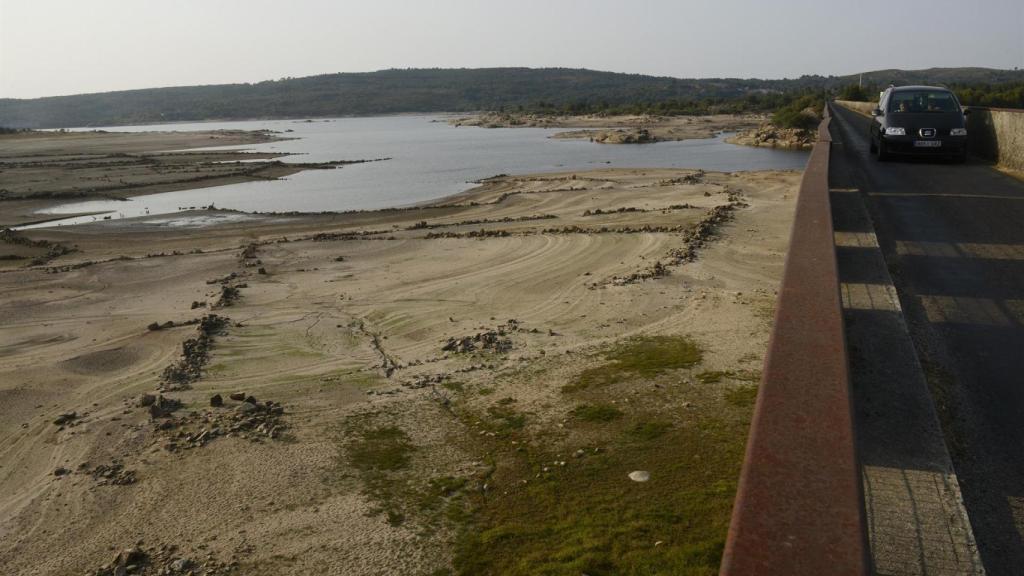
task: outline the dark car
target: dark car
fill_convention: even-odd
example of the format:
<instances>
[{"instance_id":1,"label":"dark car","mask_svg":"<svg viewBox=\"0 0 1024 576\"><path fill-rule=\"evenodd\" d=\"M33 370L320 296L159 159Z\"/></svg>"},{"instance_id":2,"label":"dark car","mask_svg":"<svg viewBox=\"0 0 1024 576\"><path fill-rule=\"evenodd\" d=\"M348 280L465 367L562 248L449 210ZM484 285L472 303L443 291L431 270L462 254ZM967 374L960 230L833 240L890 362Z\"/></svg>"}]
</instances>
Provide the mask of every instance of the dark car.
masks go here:
<instances>
[{"instance_id":1,"label":"dark car","mask_svg":"<svg viewBox=\"0 0 1024 576\"><path fill-rule=\"evenodd\" d=\"M949 89L926 86L902 86L889 88L881 94L878 108L872 111L873 121L870 130L870 150L880 160L885 160L894 155L920 155L945 156L961 162L966 159L967 134L965 116L969 112L963 109L955 95Z\"/></svg>"}]
</instances>

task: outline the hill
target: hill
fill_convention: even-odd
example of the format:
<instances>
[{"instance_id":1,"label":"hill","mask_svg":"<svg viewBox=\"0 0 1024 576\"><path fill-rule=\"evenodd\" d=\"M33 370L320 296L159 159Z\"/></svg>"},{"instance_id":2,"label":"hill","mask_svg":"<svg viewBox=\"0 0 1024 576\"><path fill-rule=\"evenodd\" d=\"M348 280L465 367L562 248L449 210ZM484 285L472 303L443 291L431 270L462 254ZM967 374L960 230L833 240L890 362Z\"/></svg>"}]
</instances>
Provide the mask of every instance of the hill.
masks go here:
<instances>
[{"instance_id":1,"label":"hill","mask_svg":"<svg viewBox=\"0 0 1024 576\"><path fill-rule=\"evenodd\" d=\"M395 69L364 73L339 73L252 83L158 88L30 99L0 99L0 126L39 128L118 125L219 119L290 118L422 112L493 110L505 108L588 110L638 103L683 102L723 102L747 99L757 105L760 101L755 96L813 89L832 89L857 80L857 76L805 76L795 79L773 80L721 78L717 79L685 79L562 68L492 68L488 69ZM865 73L865 81L875 84L900 83L996 83L1024 79L1024 72L973 68L954 68L913 71L889 70Z\"/></svg>"}]
</instances>

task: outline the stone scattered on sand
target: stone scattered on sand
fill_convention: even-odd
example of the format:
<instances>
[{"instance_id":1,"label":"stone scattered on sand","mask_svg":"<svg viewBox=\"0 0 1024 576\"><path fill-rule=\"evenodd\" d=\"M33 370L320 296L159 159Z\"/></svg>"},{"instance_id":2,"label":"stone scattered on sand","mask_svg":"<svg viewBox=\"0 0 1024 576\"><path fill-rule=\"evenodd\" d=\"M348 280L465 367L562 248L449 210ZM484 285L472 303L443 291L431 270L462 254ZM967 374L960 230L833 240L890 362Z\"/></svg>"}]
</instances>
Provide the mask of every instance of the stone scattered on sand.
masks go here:
<instances>
[{"instance_id":1,"label":"stone scattered on sand","mask_svg":"<svg viewBox=\"0 0 1024 576\"><path fill-rule=\"evenodd\" d=\"M243 392L234 392L229 395L229 399L236 401L241 401L245 400L246 396L247 395Z\"/></svg>"},{"instance_id":2,"label":"stone scattered on sand","mask_svg":"<svg viewBox=\"0 0 1024 576\"><path fill-rule=\"evenodd\" d=\"M198 321L197 333L195 337L187 339L182 345L182 355L176 362L166 368L161 376L162 383L161 387L163 391L185 390L189 388L191 383L201 378L203 368L208 360L209 352L215 336L223 333L228 325L229 319L213 314L208 314Z\"/></svg>"},{"instance_id":3,"label":"stone scattered on sand","mask_svg":"<svg viewBox=\"0 0 1024 576\"><path fill-rule=\"evenodd\" d=\"M637 470L629 473L628 475L629 479L635 482L645 482L649 481L650 477L650 472L641 470Z\"/></svg>"},{"instance_id":4,"label":"stone scattered on sand","mask_svg":"<svg viewBox=\"0 0 1024 576\"><path fill-rule=\"evenodd\" d=\"M224 436L234 436L253 441L260 441L265 438L277 439L287 427L282 418L285 412L284 408L278 403L271 401L259 401L249 395L232 410L222 411L191 412L179 417L173 417L161 422L156 426L156 430L169 435L169 440L162 445L169 451L202 447L214 439Z\"/></svg>"},{"instance_id":5,"label":"stone scattered on sand","mask_svg":"<svg viewBox=\"0 0 1024 576\"><path fill-rule=\"evenodd\" d=\"M168 416L177 410L182 406L181 402L175 399L165 397L161 394L156 396L155 400L148 406L150 415L152 419L162 418Z\"/></svg>"},{"instance_id":6,"label":"stone scattered on sand","mask_svg":"<svg viewBox=\"0 0 1024 576\"><path fill-rule=\"evenodd\" d=\"M216 394L211 397L209 402L211 407L222 407L224 403L222 396L220 394Z\"/></svg>"},{"instance_id":7,"label":"stone scattered on sand","mask_svg":"<svg viewBox=\"0 0 1024 576\"><path fill-rule=\"evenodd\" d=\"M513 349L513 341L506 336L512 332L516 332L521 330L519 321L513 318L491 330L485 330L474 335L456 338L451 336L442 347L442 352L467 353L479 349L492 351L505 354Z\"/></svg>"},{"instance_id":8,"label":"stone scattered on sand","mask_svg":"<svg viewBox=\"0 0 1024 576\"><path fill-rule=\"evenodd\" d=\"M196 560L183 555L177 546L163 544L156 548L146 549L136 546L117 552L111 561L98 569L86 572L86 576L212 576L237 573L238 562L219 562L213 559L213 554L207 554L205 560Z\"/></svg>"},{"instance_id":9,"label":"stone scattered on sand","mask_svg":"<svg viewBox=\"0 0 1024 576\"><path fill-rule=\"evenodd\" d=\"M59 415L53 422L54 425L62 426L71 422L78 418L77 412L67 412Z\"/></svg>"},{"instance_id":10,"label":"stone scattered on sand","mask_svg":"<svg viewBox=\"0 0 1024 576\"><path fill-rule=\"evenodd\" d=\"M79 466L80 471L89 474L96 480L99 485L117 485L121 486L133 484L136 482L135 470L126 470L123 464L116 461L110 464L101 464L91 469L86 465Z\"/></svg>"},{"instance_id":11,"label":"stone scattered on sand","mask_svg":"<svg viewBox=\"0 0 1024 576\"><path fill-rule=\"evenodd\" d=\"M53 475L57 477L60 477L71 473L71 470L68 469L64 467L58 467L53 471Z\"/></svg>"}]
</instances>

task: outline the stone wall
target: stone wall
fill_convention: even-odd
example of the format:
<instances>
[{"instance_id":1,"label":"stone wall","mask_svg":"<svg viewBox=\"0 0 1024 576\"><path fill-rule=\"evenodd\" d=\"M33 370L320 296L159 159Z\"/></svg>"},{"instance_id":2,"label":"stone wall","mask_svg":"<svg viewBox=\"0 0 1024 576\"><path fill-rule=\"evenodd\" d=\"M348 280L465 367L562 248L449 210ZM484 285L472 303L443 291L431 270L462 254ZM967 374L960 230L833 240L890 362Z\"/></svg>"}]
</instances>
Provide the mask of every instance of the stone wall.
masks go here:
<instances>
[{"instance_id":1,"label":"stone wall","mask_svg":"<svg viewBox=\"0 0 1024 576\"><path fill-rule=\"evenodd\" d=\"M967 116L968 124L968 147L971 154L995 161L1000 166L1011 170L1024 172L1024 110L970 107L971 113Z\"/></svg>"}]
</instances>

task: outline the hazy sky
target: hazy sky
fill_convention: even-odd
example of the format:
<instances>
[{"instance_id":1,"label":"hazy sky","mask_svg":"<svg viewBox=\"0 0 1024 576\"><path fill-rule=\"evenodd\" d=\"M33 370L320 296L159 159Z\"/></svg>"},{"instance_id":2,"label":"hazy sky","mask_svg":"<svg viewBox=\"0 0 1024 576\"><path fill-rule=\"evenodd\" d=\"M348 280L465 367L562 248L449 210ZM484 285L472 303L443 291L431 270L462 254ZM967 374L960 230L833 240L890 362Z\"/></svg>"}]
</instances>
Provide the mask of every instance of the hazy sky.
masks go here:
<instances>
[{"instance_id":1,"label":"hazy sky","mask_svg":"<svg viewBox=\"0 0 1024 576\"><path fill-rule=\"evenodd\" d=\"M832 2L828 0L621 0L509 0L339 1L317 0L0 0L0 97L31 97L162 86L246 82L323 73L414 67L560 66L683 77L793 77L805 74L845 74L874 69L949 66L1024 67L1024 0L909 0Z\"/></svg>"}]
</instances>

